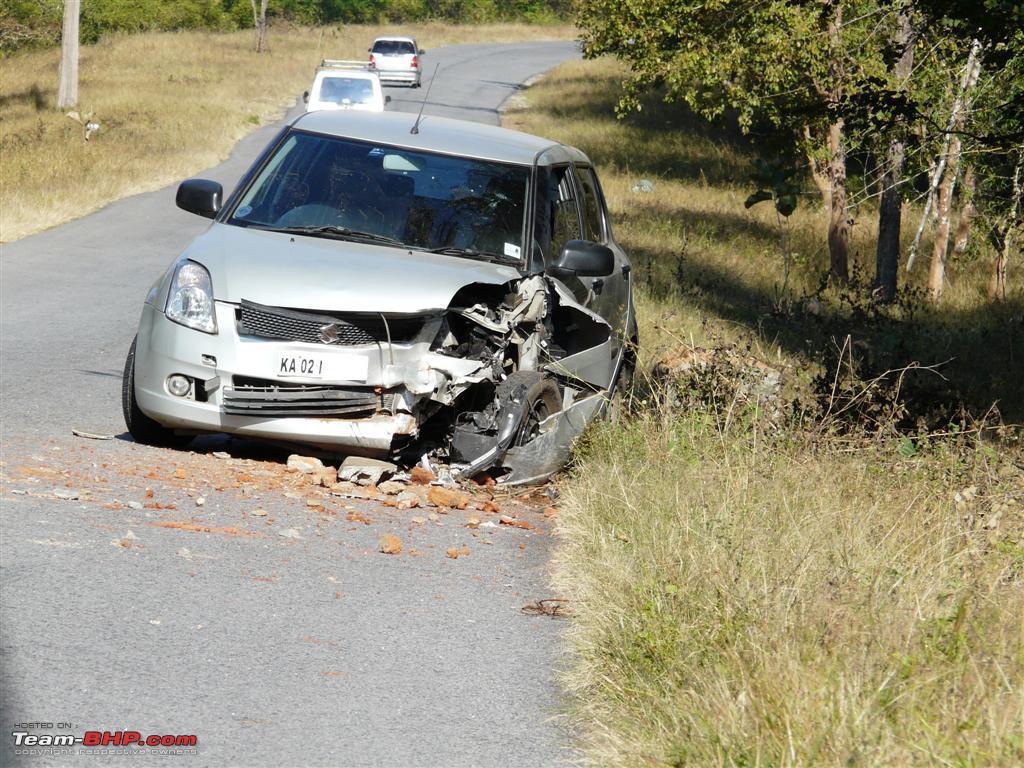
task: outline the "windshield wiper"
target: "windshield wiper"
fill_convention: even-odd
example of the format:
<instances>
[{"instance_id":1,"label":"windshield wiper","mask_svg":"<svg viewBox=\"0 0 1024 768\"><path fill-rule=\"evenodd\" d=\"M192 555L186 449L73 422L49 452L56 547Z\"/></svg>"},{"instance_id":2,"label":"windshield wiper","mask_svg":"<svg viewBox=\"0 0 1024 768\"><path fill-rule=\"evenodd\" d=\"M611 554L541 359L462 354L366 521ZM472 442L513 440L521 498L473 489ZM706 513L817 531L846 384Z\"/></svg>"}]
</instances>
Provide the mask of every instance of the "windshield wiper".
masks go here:
<instances>
[{"instance_id":1,"label":"windshield wiper","mask_svg":"<svg viewBox=\"0 0 1024 768\"><path fill-rule=\"evenodd\" d=\"M468 248L453 246L441 246L443 247L423 249L427 252L446 255L460 256L491 261L496 261L507 262L511 260L493 252L480 251L472 248Z\"/></svg>"},{"instance_id":2,"label":"windshield wiper","mask_svg":"<svg viewBox=\"0 0 1024 768\"><path fill-rule=\"evenodd\" d=\"M346 240L359 240L377 242L402 247L406 246L401 240L380 234L352 229L346 227L334 225L318 225L316 226L291 226L275 228L267 228L276 232L327 237Z\"/></svg>"}]
</instances>

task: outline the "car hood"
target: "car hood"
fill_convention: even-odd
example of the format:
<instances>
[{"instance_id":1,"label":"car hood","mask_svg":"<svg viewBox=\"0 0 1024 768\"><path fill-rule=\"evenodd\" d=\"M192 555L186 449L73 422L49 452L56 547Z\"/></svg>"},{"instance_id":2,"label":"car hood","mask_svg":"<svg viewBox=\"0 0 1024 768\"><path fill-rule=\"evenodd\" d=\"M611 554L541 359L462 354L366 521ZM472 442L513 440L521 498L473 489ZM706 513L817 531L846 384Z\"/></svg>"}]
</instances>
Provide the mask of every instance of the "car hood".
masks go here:
<instances>
[{"instance_id":1,"label":"car hood","mask_svg":"<svg viewBox=\"0 0 1024 768\"><path fill-rule=\"evenodd\" d=\"M515 267L406 249L271 232L216 223L190 245L183 256L204 265L210 272L216 300L237 303L244 299L266 305L311 310L404 313L447 308L456 291L470 283L503 284L523 276Z\"/></svg>"}]
</instances>

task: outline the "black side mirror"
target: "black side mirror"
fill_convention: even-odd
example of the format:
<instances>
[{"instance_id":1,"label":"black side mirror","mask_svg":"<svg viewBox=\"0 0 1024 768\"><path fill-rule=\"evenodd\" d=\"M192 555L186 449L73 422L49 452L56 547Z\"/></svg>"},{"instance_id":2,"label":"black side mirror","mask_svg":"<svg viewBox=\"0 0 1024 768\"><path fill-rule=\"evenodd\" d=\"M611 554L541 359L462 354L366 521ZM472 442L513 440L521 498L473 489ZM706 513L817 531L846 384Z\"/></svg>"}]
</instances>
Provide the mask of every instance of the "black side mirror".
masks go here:
<instances>
[{"instance_id":1,"label":"black side mirror","mask_svg":"<svg viewBox=\"0 0 1024 768\"><path fill-rule=\"evenodd\" d=\"M418 55L422 56L423 55L427 52L426 49L419 49L418 54Z\"/></svg>"},{"instance_id":2,"label":"black side mirror","mask_svg":"<svg viewBox=\"0 0 1024 768\"><path fill-rule=\"evenodd\" d=\"M609 247L591 241L579 240L570 240L564 246L557 260L546 271L556 277L572 276L589 277L607 276L614 271L615 264L614 255Z\"/></svg>"},{"instance_id":3,"label":"black side mirror","mask_svg":"<svg viewBox=\"0 0 1024 768\"><path fill-rule=\"evenodd\" d=\"M389 104L391 102L392 98L390 95L385 95L385 104Z\"/></svg>"},{"instance_id":4,"label":"black side mirror","mask_svg":"<svg viewBox=\"0 0 1024 768\"><path fill-rule=\"evenodd\" d=\"M179 185L176 195L176 205L183 210L211 219L218 213L222 206L223 200L223 189L220 183L204 179L189 179L184 181Z\"/></svg>"},{"instance_id":5,"label":"black side mirror","mask_svg":"<svg viewBox=\"0 0 1024 768\"><path fill-rule=\"evenodd\" d=\"M308 104L310 96L310 92L308 90L304 92L303 97L303 103Z\"/></svg>"}]
</instances>

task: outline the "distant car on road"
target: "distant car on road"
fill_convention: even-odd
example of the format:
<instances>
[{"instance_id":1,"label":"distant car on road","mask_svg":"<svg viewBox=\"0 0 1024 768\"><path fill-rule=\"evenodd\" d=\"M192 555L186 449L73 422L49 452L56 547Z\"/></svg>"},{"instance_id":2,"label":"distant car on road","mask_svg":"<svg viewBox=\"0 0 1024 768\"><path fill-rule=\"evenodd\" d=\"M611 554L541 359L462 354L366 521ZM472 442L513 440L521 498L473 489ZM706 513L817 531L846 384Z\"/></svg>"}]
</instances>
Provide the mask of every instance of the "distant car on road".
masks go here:
<instances>
[{"instance_id":1,"label":"distant car on road","mask_svg":"<svg viewBox=\"0 0 1024 768\"><path fill-rule=\"evenodd\" d=\"M421 84L421 70L419 58L426 52L418 48L414 38L401 36L377 37L369 50L369 67L377 71L383 83L399 83L419 88Z\"/></svg>"},{"instance_id":2,"label":"distant car on road","mask_svg":"<svg viewBox=\"0 0 1024 768\"><path fill-rule=\"evenodd\" d=\"M214 221L150 287L123 376L123 410L129 432L139 442L169 445L187 442L193 434L217 432L318 446L335 452L418 458L428 451L466 476L490 470L505 482L525 483L547 478L567 461L573 439L620 396L633 370L637 331L628 258L613 238L605 202L592 164L582 151L550 140L476 123L407 114L315 111L299 116L274 139L224 204L221 184L196 178L180 184L176 205Z\"/></svg>"},{"instance_id":3,"label":"distant car on road","mask_svg":"<svg viewBox=\"0 0 1024 768\"><path fill-rule=\"evenodd\" d=\"M386 104L390 101L390 96L383 95L379 75L362 62L324 59L310 89L304 96L308 111L323 110L349 110L383 112Z\"/></svg>"}]
</instances>

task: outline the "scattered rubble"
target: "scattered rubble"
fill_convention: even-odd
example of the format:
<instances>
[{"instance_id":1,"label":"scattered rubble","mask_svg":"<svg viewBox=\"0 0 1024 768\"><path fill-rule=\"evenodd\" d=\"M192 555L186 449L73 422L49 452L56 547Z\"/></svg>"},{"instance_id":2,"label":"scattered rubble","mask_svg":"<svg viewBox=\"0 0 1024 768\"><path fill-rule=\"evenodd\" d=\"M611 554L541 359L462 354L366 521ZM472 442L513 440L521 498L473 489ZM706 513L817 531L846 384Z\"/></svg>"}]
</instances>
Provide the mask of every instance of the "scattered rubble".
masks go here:
<instances>
[{"instance_id":1,"label":"scattered rubble","mask_svg":"<svg viewBox=\"0 0 1024 768\"><path fill-rule=\"evenodd\" d=\"M439 507L443 507L457 509L465 509L468 505L470 497L462 493L438 486L431 486L428 493L428 498L430 502Z\"/></svg>"},{"instance_id":2,"label":"scattered rubble","mask_svg":"<svg viewBox=\"0 0 1024 768\"><path fill-rule=\"evenodd\" d=\"M402 544L400 539L396 536L392 534L382 534L379 540L379 551L384 554L393 555L400 554L402 550Z\"/></svg>"},{"instance_id":3,"label":"scattered rubble","mask_svg":"<svg viewBox=\"0 0 1024 768\"><path fill-rule=\"evenodd\" d=\"M317 458L304 456L296 454L288 455L287 462L287 467L292 470L307 474L319 473L324 470L324 466L321 460Z\"/></svg>"},{"instance_id":4,"label":"scattered rubble","mask_svg":"<svg viewBox=\"0 0 1024 768\"><path fill-rule=\"evenodd\" d=\"M338 471L338 480L353 482L363 486L376 485L384 479L393 475L397 472L397 466L389 462L369 458L350 456L343 461Z\"/></svg>"}]
</instances>

